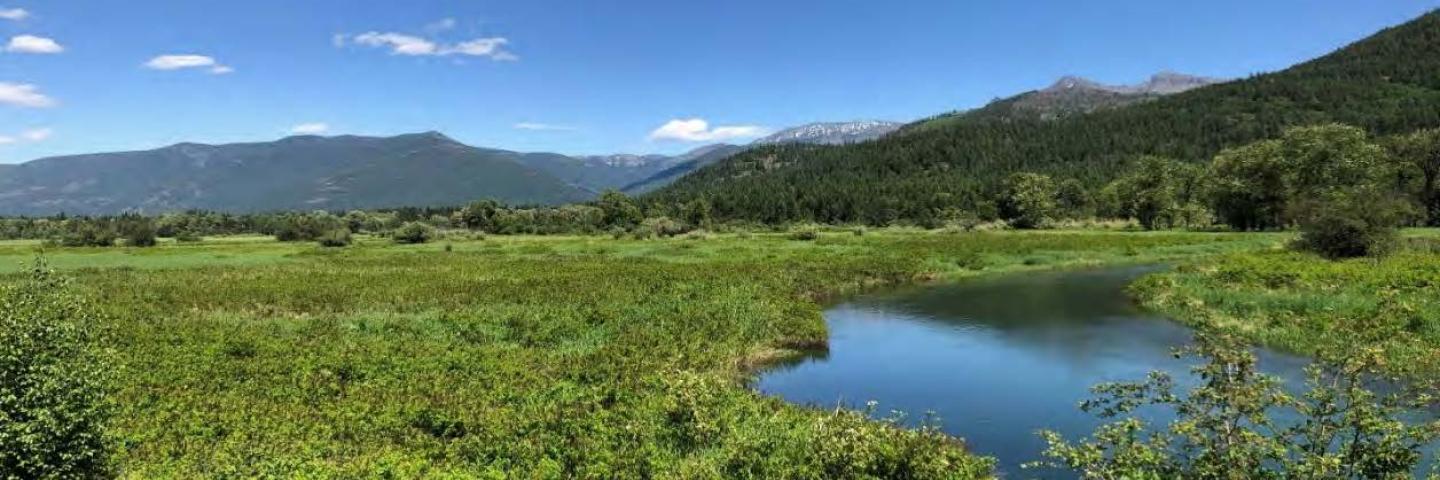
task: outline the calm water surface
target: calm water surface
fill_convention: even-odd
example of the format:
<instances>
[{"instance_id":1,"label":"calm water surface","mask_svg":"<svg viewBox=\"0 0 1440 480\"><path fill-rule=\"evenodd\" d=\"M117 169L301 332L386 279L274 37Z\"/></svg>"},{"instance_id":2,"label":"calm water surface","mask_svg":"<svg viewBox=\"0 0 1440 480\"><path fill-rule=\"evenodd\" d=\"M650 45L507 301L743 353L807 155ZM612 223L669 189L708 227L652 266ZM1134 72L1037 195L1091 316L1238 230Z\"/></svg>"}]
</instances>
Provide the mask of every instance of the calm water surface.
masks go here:
<instances>
[{"instance_id":1,"label":"calm water surface","mask_svg":"<svg viewBox=\"0 0 1440 480\"><path fill-rule=\"evenodd\" d=\"M1073 440L1092 431L1100 422L1077 409L1078 402L1091 396L1088 388L1101 382L1142 380L1152 370L1170 371L1184 386L1193 359L1176 360L1170 352L1192 340L1188 328L1138 309L1123 291L1126 285L1156 267L1145 267L1076 272L1025 274L939 286L926 286L862 297L828 310L825 315L830 329L830 352L771 370L758 378L757 389L801 404L860 406L873 399L882 411L936 412L946 432L966 439L972 451L999 458L1001 473L1011 478L1066 478L1053 472L1021 470L1019 464L1040 459L1044 444L1033 432L1051 428ZM1293 384L1303 383L1304 359L1261 350L1261 368Z\"/></svg>"}]
</instances>

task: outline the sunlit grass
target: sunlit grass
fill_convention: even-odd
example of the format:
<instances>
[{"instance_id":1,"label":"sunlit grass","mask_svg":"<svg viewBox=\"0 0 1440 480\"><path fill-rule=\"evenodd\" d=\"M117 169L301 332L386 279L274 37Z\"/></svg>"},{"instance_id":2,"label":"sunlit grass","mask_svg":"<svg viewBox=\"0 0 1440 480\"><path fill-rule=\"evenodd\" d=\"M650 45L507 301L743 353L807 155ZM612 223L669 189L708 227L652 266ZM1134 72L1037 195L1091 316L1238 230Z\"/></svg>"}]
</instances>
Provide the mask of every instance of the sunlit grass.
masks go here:
<instances>
[{"instance_id":1,"label":"sunlit grass","mask_svg":"<svg viewBox=\"0 0 1440 480\"><path fill-rule=\"evenodd\" d=\"M1325 260L1312 255L1281 250L1233 254L1187 264L1171 272L1152 275L1132 288L1145 304L1192 323L1214 323L1234 327L1261 343L1304 354L1364 345L1383 345L1391 354L1393 368L1417 370L1422 375L1440 371L1440 254L1422 241L1423 250L1408 249L1383 259ZM1435 239L1434 229L1405 232L1408 238Z\"/></svg>"},{"instance_id":2,"label":"sunlit grass","mask_svg":"<svg viewBox=\"0 0 1440 480\"><path fill-rule=\"evenodd\" d=\"M116 459L127 477L294 476L518 476L528 478L638 477L695 478L854 478L859 477L972 478L985 475L989 466L937 431L896 429L854 412L817 412L759 396L742 386L755 361L789 349L824 344L826 335L817 300L895 284L1017 271L1179 260L1199 255L1269 248L1283 239L1274 236L1233 234L1029 232L953 233L879 229L856 235L852 230L824 231L813 241L797 241L783 233L730 233L659 240L618 240L607 237L451 237L427 244L399 246L381 238L358 238L355 245L338 250L252 238L217 238L197 244L166 243L151 249L43 249L48 262L76 277L78 287L109 315L114 347L126 366L121 373ZM18 267L42 248L35 243L6 243L0 253Z\"/></svg>"}]
</instances>

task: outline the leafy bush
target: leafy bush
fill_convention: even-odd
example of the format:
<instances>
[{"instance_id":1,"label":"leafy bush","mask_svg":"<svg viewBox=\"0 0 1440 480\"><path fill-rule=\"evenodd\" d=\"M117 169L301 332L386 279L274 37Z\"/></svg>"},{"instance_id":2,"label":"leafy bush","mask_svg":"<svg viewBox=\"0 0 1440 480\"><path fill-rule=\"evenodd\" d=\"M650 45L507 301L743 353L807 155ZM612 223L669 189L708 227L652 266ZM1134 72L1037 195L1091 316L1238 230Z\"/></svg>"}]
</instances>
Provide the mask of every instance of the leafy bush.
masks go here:
<instances>
[{"instance_id":1,"label":"leafy bush","mask_svg":"<svg viewBox=\"0 0 1440 480\"><path fill-rule=\"evenodd\" d=\"M111 226L103 223L80 220L71 220L67 225L65 229L57 241L61 246L72 247L109 247L114 245L117 234Z\"/></svg>"},{"instance_id":2,"label":"leafy bush","mask_svg":"<svg viewBox=\"0 0 1440 480\"><path fill-rule=\"evenodd\" d=\"M1005 183L1000 206L1001 214L1014 228L1025 229L1042 228L1052 220L1057 208L1056 200L1057 188L1052 179L1045 175L1030 173L1018 173L1011 176Z\"/></svg>"},{"instance_id":3,"label":"leafy bush","mask_svg":"<svg viewBox=\"0 0 1440 480\"><path fill-rule=\"evenodd\" d=\"M105 401L109 368L96 347L94 315L85 303L70 294L65 283L56 277L41 263L36 265L29 280L0 289L0 360L0 447L0 478L85 478L108 477L106 443L102 431L111 412Z\"/></svg>"},{"instance_id":4,"label":"leafy bush","mask_svg":"<svg viewBox=\"0 0 1440 480\"><path fill-rule=\"evenodd\" d=\"M1176 391L1177 382L1165 373L1152 373L1147 382L1106 384L1094 388L1099 397L1083 403L1081 409L1115 422L1100 426L1092 437L1073 444L1054 432L1043 432L1050 462L1029 465L1065 468L1089 478L1218 479L1265 478L1387 479L1409 478L1431 443L1440 438L1440 421L1418 419L1419 425L1407 425L1404 419L1431 406L1435 386L1422 383L1373 391L1367 388L1375 384L1405 385L1387 372L1380 350L1372 348L1323 353L1318 364L1307 369L1309 391L1300 397L1287 394L1277 379L1258 373L1256 357L1238 337L1211 329L1197 335L1197 345L1186 352L1207 362L1192 369L1200 384L1188 392ZM1153 404L1173 411L1177 418L1165 428L1151 428L1136 409ZM1279 421L1279 412L1293 412L1300 421Z\"/></svg>"},{"instance_id":5,"label":"leafy bush","mask_svg":"<svg viewBox=\"0 0 1440 480\"><path fill-rule=\"evenodd\" d=\"M305 214L288 214L279 220L274 233L277 240L283 242L306 241L314 241L319 240L321 236L333 231L346 228L345 221L324 211L318 211Z\"/></svg>"},{"instance_id":6,"label":"leafy bush","mask_svg":"<svg viewBox=\"0 0 1440 480\"><path fill-rule=\"evenodd\" d=\"M396 243L407 244L421 244L426 243L436 237L436 229L428 224L417 222L407 222L394 232L392 237Z\"/></svg>"},{"instance_id":7,"label":"leafy bush","mask_svg":"<svg viewBox=\"0 0 1440 480\"><path fill-rule=\"evenodd\" d=\"M602 212L603 225L613 227L632 228L640 224L644 219L644 214L632 199L623 193L613 190L608 190L602 194L596 203Z\"/></svg>"},{"instance_id":8,"label":"leafy bush","mask_svg":"<svg viewBox=\"0 0 1440 480\"><path fill-rule=\"evenodd\" d=\"M186 243L195 243L203 241L203 236L192 230L185 230L175 231L174 238L177 242Z\"/></svg>"},{"instance_id":9,"label":"leafy bush","mask_svg":"<svg viewBox=\"0 0 1440 480\"><path fill-rule=\"evenodd\" d=\"M1294 247L1333 259L1383 255L1393 249L1398 235L1398 228L1408 209L1404 203L1372 189L1365 189L1355 193L1335 196L1327 200L1312 200L1299 205L1297 217L1301 232Z\"/></svg>"},{"instance_id":10,"label":"leafy bush","mask_svg":"<svg viewBox=\"0 0 1440 480\"><path fill-rule=\"evenodd\" d=\"M151 247L157 244L156 228L153 221L149 218L137 215L124 215L117 222L119 235L125 242L125 246L136 247Z\"/></svg>"},{"instance_id":11,"label":"leafy bush","mask_svg":"<svg viewBox=\"0 0 1440 480\"><path fill-rule=\"evenodd\" d=\"M325 247L344 247L349 245L352 241L352 235L350 229L342 227L328 231L321 235L317 240L320 246Z\"/></svg>"},{"instance_id":12,"label":"leafy bush","mask_svg":"<svg viewBox=\"0 0 1440 480\"><path fill-rule=\"evenodd\" d=\"M648 218L643 221L640 228L648 230L656 237L666 238L684 234L689 231L688 226L680 222L674 220L668 217L656 217L654 218Z\"/></svg>"}]
</instances>

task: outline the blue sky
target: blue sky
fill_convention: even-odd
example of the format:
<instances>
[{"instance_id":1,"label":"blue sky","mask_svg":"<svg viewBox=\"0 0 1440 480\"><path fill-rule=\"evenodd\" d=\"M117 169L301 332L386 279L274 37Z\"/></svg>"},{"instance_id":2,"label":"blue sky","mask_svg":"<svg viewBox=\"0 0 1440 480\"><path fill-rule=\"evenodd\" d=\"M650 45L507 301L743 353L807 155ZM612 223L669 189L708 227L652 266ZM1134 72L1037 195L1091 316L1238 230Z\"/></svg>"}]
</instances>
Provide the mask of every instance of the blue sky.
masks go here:
<instances>
[{"instance_id":1,"label":"blue sky","mask_svg":"<svg viewBox=\"0 0 1440 480\"><path fill-rule=\"evenodd\" d=\"M865 119L908 120L982 104L991 99L1045 86L1061 75L1077 74L1112 83L1136 82L1161 69L1228 78L1284 68L1440 6L1440 0L1211 0L1203 2L1133 1L785 0L688 1L538 0L513 1L207 0L0 0L0 162L16 162L51 155L159 147L180 141L217 142L272 140L296 131L383 135L436 129L473 145L565 153L676 152L719 139L744 142L749 135L808 122Z\"/></svg>"}]
</instances>

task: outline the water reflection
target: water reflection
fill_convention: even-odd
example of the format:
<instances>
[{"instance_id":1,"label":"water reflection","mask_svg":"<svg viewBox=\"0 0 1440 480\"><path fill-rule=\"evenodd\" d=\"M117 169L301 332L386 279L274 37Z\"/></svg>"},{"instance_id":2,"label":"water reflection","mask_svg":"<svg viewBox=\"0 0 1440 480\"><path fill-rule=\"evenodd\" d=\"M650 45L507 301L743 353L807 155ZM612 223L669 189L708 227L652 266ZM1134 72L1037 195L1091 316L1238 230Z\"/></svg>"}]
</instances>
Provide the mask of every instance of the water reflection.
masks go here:
<instances>
[{"instance_id":1,"label":"water reflection","mask_svg":"<svg viewBox=\"0 0 1440 480\"><path fill-rule=\"evenodd\" d=\"M1039 459L1044 444L1034 432L1052 428L1072 438L1091 432L1099 422L1076 408L1079 401L1090 397L1089 387L1103 382L1140 380L1155 369L1173 373L1183 386L1194 381L1187 374L1191 362L1173 357L1172 352L1192 339L1189 329L1139 310L1124 292L1124 286L1155 267L1011 276L950 285L913 288L860 298L826 311L831 337L829 353L803 358L765 373L757 382L758 390L804 404L858 406L875 399L883 410L896 409L917 415L930 410L941 417L945 431L965 438L974 451L1000 458L1002 473L1028 478L1048 476L1042 472L1020 471L1019 464ZM1305 360L1262 350L1260 367L1294 385L1302 385Z\"/></svg>"}]
</instances>

